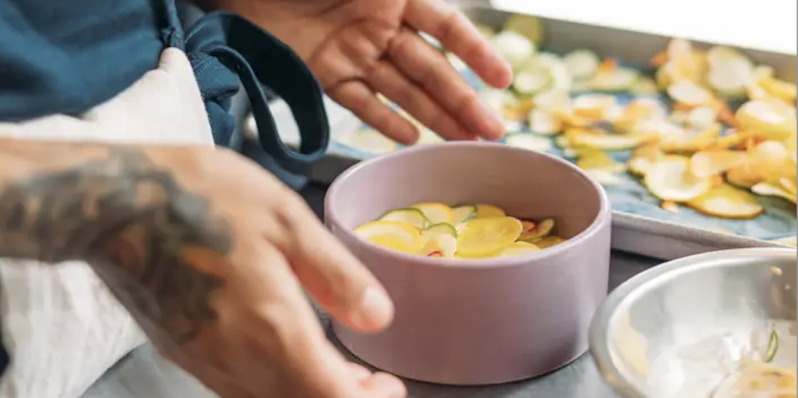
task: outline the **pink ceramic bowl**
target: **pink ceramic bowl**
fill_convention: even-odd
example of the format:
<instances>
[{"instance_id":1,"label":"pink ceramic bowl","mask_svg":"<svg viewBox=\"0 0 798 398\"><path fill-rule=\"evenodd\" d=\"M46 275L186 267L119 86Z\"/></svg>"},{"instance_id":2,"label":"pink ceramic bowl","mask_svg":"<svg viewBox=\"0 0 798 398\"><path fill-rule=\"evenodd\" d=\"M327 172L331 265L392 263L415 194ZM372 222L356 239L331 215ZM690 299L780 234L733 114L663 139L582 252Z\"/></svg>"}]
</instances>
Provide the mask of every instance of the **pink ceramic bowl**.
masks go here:
<instances>
[{"instance_id":1,"label":"pink ceramic bowl","mask_svg":"<svg viewBox=\"0 0 798 398\"><path fill-rule=\"evenodd\" d=\"M355 333L340 325L334 325L336 336L354 355L377 368L409 379L453 385L481 385L508 382L548 373L573 361L587 350L588 329L592 315L607 294L610 252L610 206L602 188L573 165L552 156L498 144L479 142L455 142L414 147L360 163L342 174L330 187L325 202L325 222L330 229L382 282L396 305L396 319L387 331L371 335ZM357 226L376 219L388 211L422 202L440 202L452 205L474 203L495 204L512 216L536 219L555 217L559 235L569 241L523 257L474 260L428 258L395 252L368 243L351 233Z\"/></svg>"}]
</instances>

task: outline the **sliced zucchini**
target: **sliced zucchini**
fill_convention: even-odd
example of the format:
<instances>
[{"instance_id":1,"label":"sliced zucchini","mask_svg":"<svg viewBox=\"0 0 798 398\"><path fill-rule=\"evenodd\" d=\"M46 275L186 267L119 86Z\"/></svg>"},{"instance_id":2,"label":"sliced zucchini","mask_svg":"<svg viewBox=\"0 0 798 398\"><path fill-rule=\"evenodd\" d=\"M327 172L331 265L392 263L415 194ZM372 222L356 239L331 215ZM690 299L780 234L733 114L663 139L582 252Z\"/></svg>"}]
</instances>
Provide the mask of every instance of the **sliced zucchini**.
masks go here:
<instances>
[{"instance_id":1,"label":"sliced zucchini","mask_svg":"<svg viewBox=\"0 0 798 398\"><path fill-rule=\"evenodd\" d=\"M445 234L450 235L457 238L457 230L453 224L448 223L440 223L431 225L426 228L422 233L422 237L429 234Z\"/></svg>"},{"instance_id":2,"label":"sliced zucchini","mask_svg":"<svg viewBox=\"0 0 798 398\"><path fill-rule=\"evenodd\" d=\"M645 76L639 76L630 87L630 91L632 94L645 95L655 95L659 93L659 89L656 83L652 78Z\"/></svg>"},{"instance_id":3,"label":"sliced zucchini","mask_svg":"<svg viewBox=\"0 0 798 398\"><path fill-rule=\"evenodd\" d=\"M528 15L514 14L508 19L503 28L504 30L515 32L523 36L536 45L541 45L544 35L544 30L542 22L538 17Z\"/></svg>"},{"instance_id":4,"label":"sliced zucchini","mask_svg":"<svg viewBox=\"0 0 798 398\"><path fill-rule=\"evenodd\" d=\"M573 79L586 79L595 75L601 62L598 56L592 51L584 49L575 50L564 56L563 61L567 70Z\"/></svg>"},{"instance_id":5,"label":"sliced zucchini","mask_svg":"<svg viewBox=\"0 0 798 398\"><path fill-rule=\"evenodd\" d=\"M506 217L506 212L499 207L487 204L476 204L477 211L476 218L487 218L502 217Z\"/></svg>"},{"instance_id":6,"label":"sliced zucchini","mask_svg":"<svg viewBox=\"0 0 798 398\"><path fill-rule=\"evenodd\" d=\"M391 210L382 216L379 220L382 221L400 221L411 225L420 230L425 229L429 222L424 214L421 210L414 208L405 208L403 209Z\"/></svg>"},{"instance_id":7,"label":"sliced zucchini","mask_svg":"<svg viewBox=\"0 0 798 398\"><path fill-rule=\"evenodd\" d=\"M616 67L611 69L601 70L592 77L589 81L589 87L594 90L611 92L624 91L628 91L632 87L639 77L640 75L636 70L622 67Z\"/></svg>"},{"instance_id":8,"label":"sliced zucchini","mask_svg":"<svg viewBox=\"0 0 798 398\"><path fill-rule=\"evenodd\" d=\"M770 334L768 345L763 359L767 363L772 362L776 355L779 347L779 337L776 331L772 330Z\"/></svg>"},{"instance_id":9,"label":"sliced zucchini","mask_svg":"<svg viewBox=\"0 0 798 398\"><path fill-rule=\"evenodd\" d=\"M544 249L565 242L566 240L557 236L547 236L536 241L535 244L537 246L541 249Z\"/></svg>"},{"instance_id":10,"label":"sliced zucchini","mask_svg":"<svg viewBox=\"0 0 798 398\"><path fill-rule=\"evenodd\" d=\"M432 224L447 223L452 223L454 217L452 209L447 205L440 203L422 203L411 206L413 208L420 210L424 215L428 221L428 225Z\"/></svg>"},{"instance_id":11,"label":"sliced zucchini","mask_svg":"<svg viewBox=\"0 0 798 398\"><path fill-rule=\"evenodd\" d=\"M522 229L522 233L527 232L535 228L538 225L533 221L529 220L521 219Z\"/></svg>"},{"instance_id":12,"label":"sliced zucchini","mask_svg":"<svg viewBox=\"0 0 798 398\"><path fill-rule=\"evenodd\" d=\"M552 147L551 139L526 133L521 133L519 134L513 134L508 136L505 141L508 146L516 147L538 152L548 152Z\"/></svg>"},{"instance_id":13,"label":"sliced zucchini","mask_svg":"<svg viewBox=\"0 0 798 398\"><path fill-rule=\"evenodd\" d=\"M476 217L477 213L477 205L463 205L452 208L454 217L453 224L456 225L466 222Z\"/></svg>"},{"instance_id":14,"label":"sliced zucchini","mask_svg":"<svg viewBox=\"0 0 798 398\"><path fill-rule=\"evenodd\" d=\"M753 70L752 66L747 69L743 66L730 67L725 68L716 68L709 71L707 78L707 82L711 88L721 96L727 99L739 99L747 96L748 88L749 84L754 80Z\"/></svg>"},{"instance_id":15,"label":"sliced zucchini","mask_svg":"<svg viewBox=\"0 0 798 398\"><path fill-rule=\"evenodd\" d=\"M509 63L515 67L530 60L535 53L536 49L534 44L527 38L513 31L504 31L492 37L492 47Z\"/></svg>"},{"instance_id":16,"label":"sliced zucchini","mask_svg":"<svg viewBox=\"0 0 798 398\"><path fill-rule=\"evenodd\" d=\"M554 90L570 91L572 86L572 79L562 59L556 55L548 53L539 53L534 59L533 64L540 68L547 70L551 78L551 83L550 88Z\"/></svg>"},{"instance_id":17,"label":"sliced zucchini","mask_svg":"<svg viewBox=\"0 0 798 398\"><path fill-rule=\"evenodd\" d=\"M694 82L687 80L683 80L668 87L667 92L670 98L676 102L690 107L694 107L711 104L713 98L711 92Z\"/></svg>"},{"instance_id":18,"label":"sliced zucchini","mask_svg":"<svg viewBox=\"0 0 798 398\"><path fill-rule=\"evenodd\" d=\"M532 98L532 103L535 108L547 112L559 112L568 109L570 105L570 97L567 90L552 89L550 90L544 91L537 94Z\"/></svg>"},{"instance_id":19,"label":"sliced zucchini","mask_svg":"<svg viewBox=\"0 0 798 398\"><path fill-rule=\"evenodd\" d=\"M535 133L549 135L554 135L560 133L563 129L563 123L558 117L550 112L544 111L540 109L533 109L529 115L528 122L530 130Z\"/></svg>"},{"instance_id":20,"label":"sliced zucchini","mask_svg":"<svg viewBox=\"0 0 798 398\"><path fill-rule=\"evenodd\" d=\"M542 221L533 229L527 232L521 234L517 240L522 241L533 243L548 236L551 233L555 226L555 221L551 218L547 218Z\"/></svg>"},{"instance_id":21,"label":"sliced zucchini","mask_svg":"<svg viewBox=\"0 0 798 398\"><path fill-rule=\"evenodd\" d=\"M517 72L513 84L513 89L520 94L530 96L535 94L547 88L552 82L552 77L548 70L544 69L530 69Z\"/></svg>"}]
</instances>

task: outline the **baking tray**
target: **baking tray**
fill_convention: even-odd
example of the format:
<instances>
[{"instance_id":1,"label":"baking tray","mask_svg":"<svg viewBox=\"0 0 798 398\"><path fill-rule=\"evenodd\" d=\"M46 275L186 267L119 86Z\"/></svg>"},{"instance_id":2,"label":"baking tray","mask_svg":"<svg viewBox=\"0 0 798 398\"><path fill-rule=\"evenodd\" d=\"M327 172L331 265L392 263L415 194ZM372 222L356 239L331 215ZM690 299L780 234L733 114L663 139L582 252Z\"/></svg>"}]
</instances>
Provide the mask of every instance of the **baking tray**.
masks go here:
<instances>
[{"instance_id":1,"label":"baking tray","mask_svg":"<svg viewBox=\"0 0 798 398\"><path fill-rule=\"evenodd\" d=\"M613 248L665 260L711 251L734 248L779 246L769 240L795 234L795 207L778 200L765 199L769 213L780 214L780 217L770 217L770 225L748 224L740 227L744 222L705 217L685 208L682 215L675 215L635 199L614 200L612 188L608 188L613 204ZM590 48L600 56L611 56L631 65L646 65L652 56L667 45L669 37L547 18L540 18L546 33L544 47L547 52L562 53L579 48ZM328 99L326 103L333 139L326 157L311 167L307 175L310 180L322 183L330 183L343 171L357 162L375 156L337 142L334 137L362 128L361 122L353 115ZM780 78L795 82L796 58L791 55L747 49L742 49L755 62L772 66ZM487 26L499 27L513 14L488 6L483 2L455 2L474 21ZM299 139L298 132L290 111L283 102L271 105L282 139L290 146L297 146ZM254 121L250 117L245 124L249 134L257 135ZM712 44L693 41L697 46L708 46ZM737 227L737 233L727 233Z\"/></svg>"}]
</instances>

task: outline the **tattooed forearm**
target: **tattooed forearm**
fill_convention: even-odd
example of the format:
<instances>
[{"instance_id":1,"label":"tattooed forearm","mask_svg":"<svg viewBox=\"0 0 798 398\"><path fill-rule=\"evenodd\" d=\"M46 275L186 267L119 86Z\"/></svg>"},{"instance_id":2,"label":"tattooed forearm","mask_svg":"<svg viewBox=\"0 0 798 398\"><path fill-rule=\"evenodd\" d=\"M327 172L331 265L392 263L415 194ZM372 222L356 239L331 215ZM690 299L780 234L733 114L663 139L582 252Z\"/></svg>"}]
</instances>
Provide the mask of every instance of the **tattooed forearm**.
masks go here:
<instances>
[{"instance_id":1,"label":"tattooed forearm","mask_svg":"<svg viewBox=\"0 0 798 398\"><path fill-rule=\"evenodd\" d=\"M56 170L43 170L14 178L0 177L0 257L36 259L50 263L72 260L83 260L91 264L118 297L145 326L161 325L159 331L178 341L190 339L200 332L204 323L214 321L216 314L210 305L211 293L223 285L219 270L232 247L230 228L223 219L213 216L207 200L182 188L167 170L160 169L143 154L134 149L109 149L105 156ZM0 168L10 167L11 155L0 146Z\"/></svg>"}]
</instances>

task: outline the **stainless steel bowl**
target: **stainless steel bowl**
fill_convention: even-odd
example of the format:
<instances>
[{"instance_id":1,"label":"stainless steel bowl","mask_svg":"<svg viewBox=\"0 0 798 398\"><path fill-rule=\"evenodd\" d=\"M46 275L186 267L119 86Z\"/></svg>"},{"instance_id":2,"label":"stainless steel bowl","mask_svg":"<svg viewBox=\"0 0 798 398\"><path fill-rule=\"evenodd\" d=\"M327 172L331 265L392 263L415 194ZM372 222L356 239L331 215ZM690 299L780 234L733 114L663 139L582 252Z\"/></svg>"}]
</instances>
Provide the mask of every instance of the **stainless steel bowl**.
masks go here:
<instances>
[{"instance_id":1,"label":"stainless steel bowl","mask_svg":"<svg viewBox=\"0 0 798 398\"><path fill-rule=\"evenodd\" d=\"M784 248L763 248L721 251L688 257L664 264L637 275L612 292L595 314L590 328L590 351L602 375L618 394L627 398L710 398L713 392L737 367L741 358L765 356L774 332L779 344L773 364L795 367L796 360L796 250Z\"/></svg>"}]
</instances>

